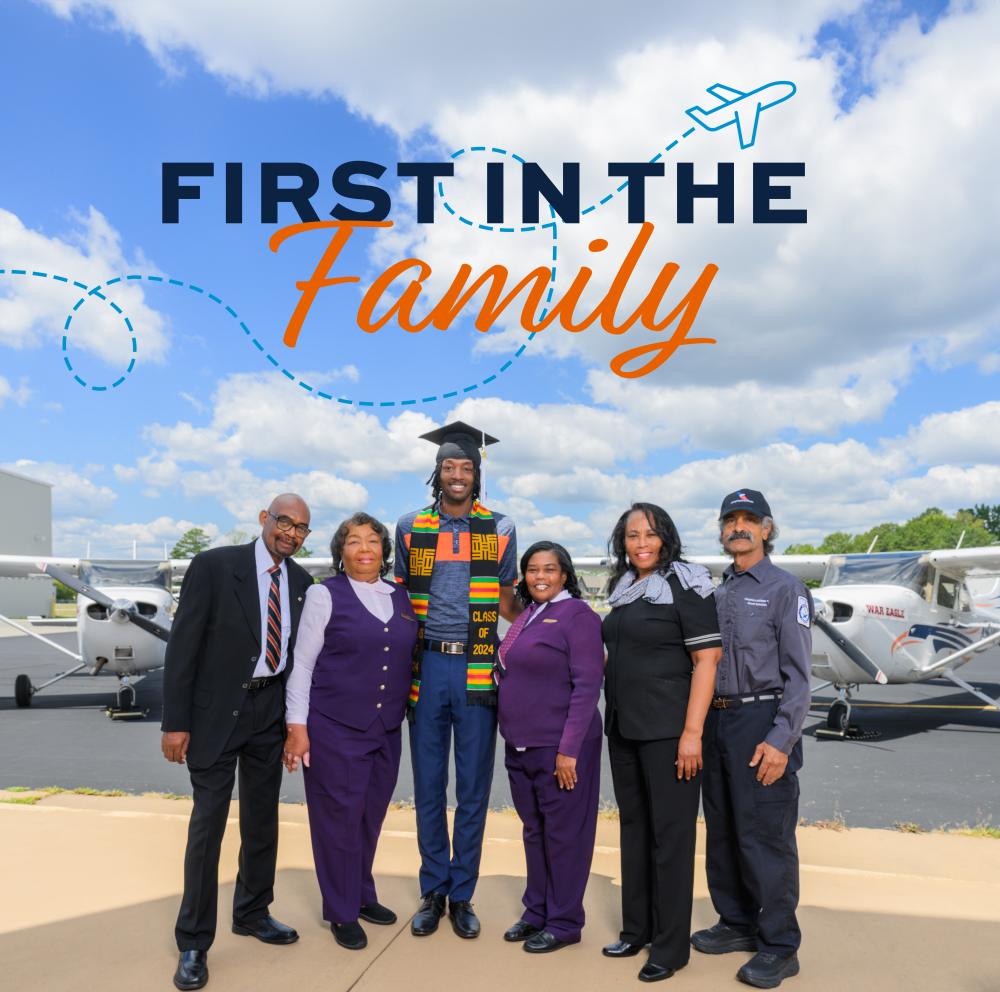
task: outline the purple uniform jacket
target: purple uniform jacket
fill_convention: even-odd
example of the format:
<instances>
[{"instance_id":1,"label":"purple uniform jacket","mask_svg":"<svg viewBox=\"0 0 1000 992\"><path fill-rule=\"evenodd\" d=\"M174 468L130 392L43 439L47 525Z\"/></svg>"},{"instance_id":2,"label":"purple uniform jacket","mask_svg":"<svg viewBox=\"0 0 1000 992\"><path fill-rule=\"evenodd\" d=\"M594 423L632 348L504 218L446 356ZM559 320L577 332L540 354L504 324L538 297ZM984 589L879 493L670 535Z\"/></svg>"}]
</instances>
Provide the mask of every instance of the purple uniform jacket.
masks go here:
<instances>
[{"instance_id":1,"label":"purple uniform jacket","mask_svg":"<svg viewBox=\"0 0 1000 992\"><path fill-rule=\"evenodd\" d=\"M366 609L343 574L323 581L331 594L332 608L323 646L316 660L310 692L310 708L348 727L364 732L380 715L387 730L396 729L403 721L411 683L413 650L416 642L417 622L407 593L401 586L392 591L393 615L385 624Z\"/></svg>"},{"instance_id":2,"label":"purple uniform jacket","mask_svg":"<svg viewBox=\"0 0 1000 992\"><path fill-rule=\"evenodd\" d=\"M547 605L542 613L524 628L506 655L506 676L500 679L498 698L499 730L506 742L514 747L558 746L558 752L576 759L584 741L602 735L602 725L598 704L604 673L604 652L600 619L587 604L574 598Z\"/></svg>"}]
</instances>

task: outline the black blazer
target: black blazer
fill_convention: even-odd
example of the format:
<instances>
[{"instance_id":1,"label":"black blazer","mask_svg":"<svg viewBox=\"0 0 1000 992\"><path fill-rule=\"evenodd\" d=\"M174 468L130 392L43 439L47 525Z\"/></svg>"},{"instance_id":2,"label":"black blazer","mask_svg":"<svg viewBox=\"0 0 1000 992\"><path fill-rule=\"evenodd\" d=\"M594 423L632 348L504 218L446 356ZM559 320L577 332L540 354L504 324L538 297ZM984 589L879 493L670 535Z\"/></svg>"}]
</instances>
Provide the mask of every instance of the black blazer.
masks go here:
<instances>
[{"instance_id":1,"label":"black blazer","mask_svg":"<svg viewBox=\"0 0 1000 992\"><path fill-rule=\"evenodd\" d=\"M672 604L653 604L641 599L613 609L602 622L602 634L608 654L605 676L605 727L609 735L614 722L623 737L636 740L655 740L679 737L684 730L693 668L689 652L714 647L722 647L714 595L703 599L697 592L683 589L674 575L668 577L674 599Z\"/></svg>"},{"instance_id":2,"label":"black blazer","mask_svg":"<svg viewBox=\"0 0 1000 992\"><path fill-rule=\"evenodd\" d=\"M167 643L163 682L162 732L191 732L187 759L197 767L208 767L218 759L235 726L235 717L242 708L261 652L261 617L254 542L245 545L216 548L200 553L192 560L182 584L180 600ZM292 559L287 559L287 575L291 604L287 664L281 676L283 681L293 668L295 639L307 589L314 583L312 577Z\"/></svg>"}]
</instances>

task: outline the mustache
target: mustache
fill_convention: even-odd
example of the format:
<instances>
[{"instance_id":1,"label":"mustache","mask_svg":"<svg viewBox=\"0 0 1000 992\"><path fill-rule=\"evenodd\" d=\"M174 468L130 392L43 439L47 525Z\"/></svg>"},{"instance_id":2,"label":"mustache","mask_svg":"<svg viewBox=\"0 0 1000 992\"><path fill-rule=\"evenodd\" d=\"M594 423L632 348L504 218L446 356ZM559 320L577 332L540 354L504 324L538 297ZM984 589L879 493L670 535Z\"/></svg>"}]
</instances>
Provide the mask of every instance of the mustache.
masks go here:
<instances>
[{"instance_id":1,"label":"mustache","mask_svg":"<svg viewBox=\"0 0 1000 992\"><path fill-rule=\"evenodd\" d=\"M752 534L745 530L743 531L735 531L726 538L726 543L741 539L754 542L754 538Z\"/></svg>"}]
</instances>

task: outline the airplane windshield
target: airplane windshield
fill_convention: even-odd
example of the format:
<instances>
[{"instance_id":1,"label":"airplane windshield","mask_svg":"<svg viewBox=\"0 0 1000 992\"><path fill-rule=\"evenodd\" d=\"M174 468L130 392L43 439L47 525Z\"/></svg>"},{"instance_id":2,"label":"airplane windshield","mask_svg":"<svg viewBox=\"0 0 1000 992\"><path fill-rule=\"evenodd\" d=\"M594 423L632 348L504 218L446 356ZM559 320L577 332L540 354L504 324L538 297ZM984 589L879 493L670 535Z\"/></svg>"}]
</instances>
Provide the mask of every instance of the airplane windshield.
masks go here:
<instances>
[{"instance_id":1,"label":"airplane windshield","mask_svg":"<svg viewBox=\"0 0 1000 992\"><path fill-rule=\"evenodd\" d=\"M156 587L171 591L171 571L167 562L130 560L108 560L104 561L80 561L80 576L83 583L96 588L115 586L137 586Z\"/></svg>"},{"instance_id":2,"label":"airplane windshield","mask_svg":"<svg viewBox=\"0 0 1000 992\"><path fill-rule=\"evenodd\" d=\"M902 586L924 596L928 582L933 583L933 575L930 568L927 555L920 552L847 555L831 556L821 586L837 585L884 584Z\"/></svg>"}]
</instances>

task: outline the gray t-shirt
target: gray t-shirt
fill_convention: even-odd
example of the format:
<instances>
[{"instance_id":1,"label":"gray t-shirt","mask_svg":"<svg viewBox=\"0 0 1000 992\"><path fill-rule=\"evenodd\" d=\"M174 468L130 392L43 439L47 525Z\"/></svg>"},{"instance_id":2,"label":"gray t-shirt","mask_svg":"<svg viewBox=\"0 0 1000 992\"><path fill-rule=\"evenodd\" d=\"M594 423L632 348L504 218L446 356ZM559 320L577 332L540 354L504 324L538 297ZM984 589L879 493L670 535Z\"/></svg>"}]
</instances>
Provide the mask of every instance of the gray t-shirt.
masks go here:
<instances>
[{"instance_id":1,"label":"gray t-shirt","mask_svg":"<svg viewBox=\"0 0 1000 992\"><path fill-rule=\"evenodd\" d=\"M455 518L441 512L439 516L439 535L430 587L425 634L430 640L466 641L468 637L471 546L469 515ZM498 535L499 567L499 586L512 586L517 580L516 530L513 520L504 514L492 512ZM396 525L394 572L397 581L409 584L409 543L414 521L421 511L414 511L401 517Z\"/></svg>"}]
</instances>

